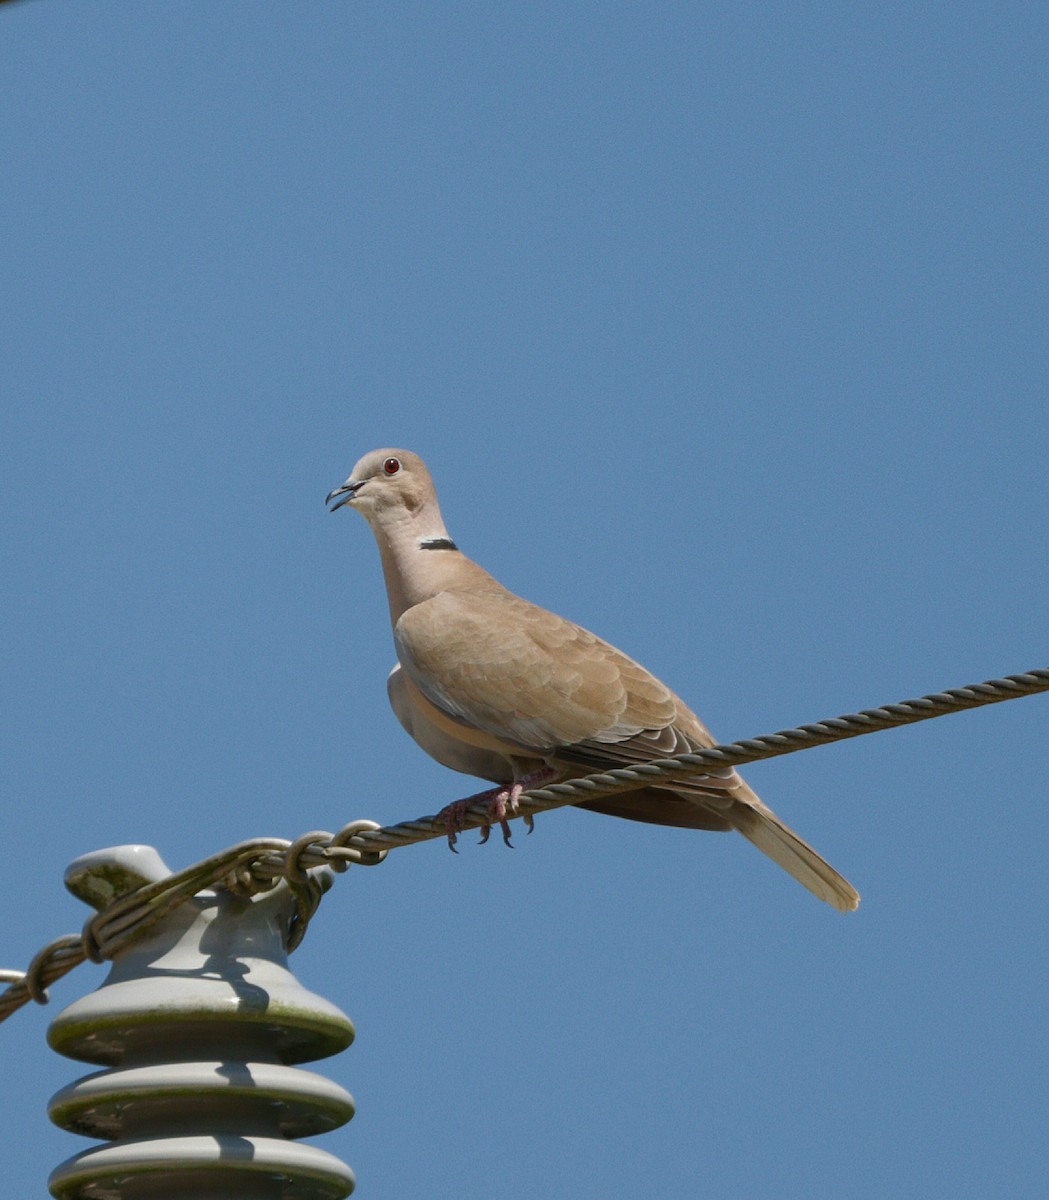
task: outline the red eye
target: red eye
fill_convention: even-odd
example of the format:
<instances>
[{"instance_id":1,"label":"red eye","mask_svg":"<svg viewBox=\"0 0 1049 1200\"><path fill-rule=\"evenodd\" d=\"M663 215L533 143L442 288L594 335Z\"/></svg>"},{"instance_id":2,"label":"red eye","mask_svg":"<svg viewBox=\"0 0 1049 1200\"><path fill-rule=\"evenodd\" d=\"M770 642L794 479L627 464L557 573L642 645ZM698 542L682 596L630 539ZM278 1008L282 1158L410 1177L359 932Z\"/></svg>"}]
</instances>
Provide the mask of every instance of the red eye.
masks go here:
<instances>
[{"instance_id":1,"label":"red eye","mask_svg":"<svg viewBox=\"0 0 1049 1200\"><path fill-rule=\"evenodd\" d=\"M401 468L401 463L396 457L389 457L383 464L383 469L386 475L391 476L397 473Z\"/></svg>"}]
</instances>

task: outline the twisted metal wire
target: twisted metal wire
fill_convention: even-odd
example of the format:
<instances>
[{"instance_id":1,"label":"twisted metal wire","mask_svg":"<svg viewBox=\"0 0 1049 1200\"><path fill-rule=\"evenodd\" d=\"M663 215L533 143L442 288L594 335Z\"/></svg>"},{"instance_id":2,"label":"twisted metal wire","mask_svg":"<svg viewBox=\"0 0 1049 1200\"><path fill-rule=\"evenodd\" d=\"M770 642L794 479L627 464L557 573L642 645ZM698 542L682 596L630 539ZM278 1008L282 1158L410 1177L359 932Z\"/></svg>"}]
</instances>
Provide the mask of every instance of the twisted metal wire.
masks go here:
<instances>
[{"instance_id":1,"label":"twisted metal wire","mask_svg":"<svg viewBox=\"0 0 1049 1200\"><path fill-rule=\"evenodd\" d=\"M289 952L300 943L324 888L308 871L321 865L343 872L350 864L373 865L384 860L387 850L448 835L448 822L440 816L428 816L381 828L372 821L354 821L335 834L315 830L293 841L265 838L242 842L157 882L150 883L115 901L89 919L82 933L56 939L37 954L25 972L0 970L0 981L10 985L0 996L0 1022L31 1000L46 1004L48 987L86 959L107 960L134 941L170 911L205 889L221 886L249 896L286 880L297 906L286 941ZM525 817L562 806L624 792L656 781L669 782L721 768L749 763L998 702L1049 691L1049 667L1028 671L731 743L552 784L524 792L514 815ZM456 822L456 829L482 828L492 824L490 793L481 793Z\"/></svg>"}]
</instances>

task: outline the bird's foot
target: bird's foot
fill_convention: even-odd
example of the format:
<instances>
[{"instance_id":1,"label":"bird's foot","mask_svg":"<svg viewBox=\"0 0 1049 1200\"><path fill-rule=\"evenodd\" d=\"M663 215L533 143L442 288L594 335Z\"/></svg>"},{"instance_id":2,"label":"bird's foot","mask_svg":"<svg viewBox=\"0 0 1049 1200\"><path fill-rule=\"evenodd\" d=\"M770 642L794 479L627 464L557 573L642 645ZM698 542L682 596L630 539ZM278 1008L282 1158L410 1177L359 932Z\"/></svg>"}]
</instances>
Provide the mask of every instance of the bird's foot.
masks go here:
<instances>
[{"instance_id":1,"label":"bird's foot","mask_svg":"<svg viewBox=\"0 0 1049 1200\"><path fill-rule=\"evenodd\" d=\"M456 849L457 834L465 829L465 820L468 809L491 794L486 792L476 794L448 804L436 814L436 820L443 820L449 847L454 853L459 853Z\"/></svg>"},{"instance_id":2,"label":"bird's foot","mask_svg":"<svg viewBox=\"0 0 1049 1200\"><path fill-rule=\"evenodd\" d=\"M490 820L484 824L479 844L484 844L489 839L492 823L500 826L505 844L512 848L509 820L518 815L520 796L531 788L550 782L559 773L551 768L543 767L522 777L507 787L497 787L446 805L437 815L437 819L443 819L447 833L449 847L454 853L458 833L463 831L467 814L470 808L485 802ZM529 835L534 829L534 818L530 813L523 816Z\"/></svg>"}]
</instances>

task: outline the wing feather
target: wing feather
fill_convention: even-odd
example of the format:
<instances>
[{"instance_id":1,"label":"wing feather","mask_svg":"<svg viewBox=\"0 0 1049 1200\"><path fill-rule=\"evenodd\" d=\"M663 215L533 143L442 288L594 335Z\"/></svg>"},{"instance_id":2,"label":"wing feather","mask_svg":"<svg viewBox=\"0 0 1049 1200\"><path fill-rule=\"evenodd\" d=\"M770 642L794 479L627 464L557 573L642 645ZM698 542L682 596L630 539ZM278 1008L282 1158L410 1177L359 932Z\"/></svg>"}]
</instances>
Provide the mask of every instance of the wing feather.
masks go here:
<instances>
[{"instance_id":1,"label":"wing feather","mask_svg":"<svg viewBox=\"0 0 1049 1200\"><path fill-rule=\"evenodd\" d=\"M394 631L399 660L418 688L433 703L466 724L498 734L535 753L547 754L557 748L584 742L619 743L648 731L665 729L676 721L678 703L672 692L636 662L585 629L497 587L483 591L445 591L403 613Z\"/></svg>"}]
</instances>

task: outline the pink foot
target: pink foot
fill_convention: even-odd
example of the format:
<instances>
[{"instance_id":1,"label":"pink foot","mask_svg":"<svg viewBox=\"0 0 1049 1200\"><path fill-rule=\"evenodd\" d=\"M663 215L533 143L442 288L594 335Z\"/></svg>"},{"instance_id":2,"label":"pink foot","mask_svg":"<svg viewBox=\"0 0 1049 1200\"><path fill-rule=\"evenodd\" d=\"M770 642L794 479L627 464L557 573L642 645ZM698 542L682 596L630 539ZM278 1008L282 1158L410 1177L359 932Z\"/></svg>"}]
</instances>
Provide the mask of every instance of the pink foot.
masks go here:
<instances>
[{"instance_id":1,"label":"pink foot","mask_svg":"<svg viewBox=\"0 0 1049 1200\"><path fill-rule=\"evenodd\" d=\"M458 832L463 831L466 815L470 808L482 802L487 802L490 821L483 826L479 844L484 844L489 838L492 823L498 823L502 831L504 843L512 849L511 834L508 820L518 814L520 797L526 791L536 786L549 782L559 773L551 768L544 767L525 775L508 787L495 788L465 798L447 805L437 814L437 819L444 819L450 849L454 852ZM534 829L534 819L532 814L525 814L524 820L530 834Z\"/></svg>"}]
</instances>

